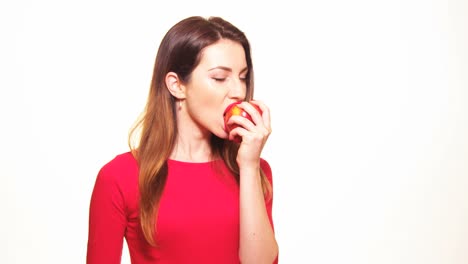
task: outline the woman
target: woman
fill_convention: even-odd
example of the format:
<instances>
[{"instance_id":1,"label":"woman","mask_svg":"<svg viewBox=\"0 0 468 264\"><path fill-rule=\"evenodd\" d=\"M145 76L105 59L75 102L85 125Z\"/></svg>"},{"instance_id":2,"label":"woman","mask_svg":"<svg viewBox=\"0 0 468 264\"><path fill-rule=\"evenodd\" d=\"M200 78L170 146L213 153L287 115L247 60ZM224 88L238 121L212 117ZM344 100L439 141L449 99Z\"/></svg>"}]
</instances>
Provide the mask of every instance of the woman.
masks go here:
<instances>
[{"instance_id":1,"label":"woman","mask_svg":"<svg viewBox=\"0 0 468 264\"><path fill-rule=\"evenodd\" d=\"M274 233L272 217L272 179L269 164L259 156L271 132L269 110L263 102L253 100L253 72L249 42L243 33L233 25L219 17L189 17L176 24L167 32L160 45L156 58L149 95L144 115L130 136L138 135L138 146L131 146L131 151L118 155L101 169L96 180L90 205L87 264L120 263L124 236L128 245L131 259L133 264L154 263L277 263L278 248ZM241 116L232 116L225 125L223 114L228 105L242 100L238 106L251 116L250 120ZM225 126L238 125L228 132Z\"/></svg>"}]
</instances>

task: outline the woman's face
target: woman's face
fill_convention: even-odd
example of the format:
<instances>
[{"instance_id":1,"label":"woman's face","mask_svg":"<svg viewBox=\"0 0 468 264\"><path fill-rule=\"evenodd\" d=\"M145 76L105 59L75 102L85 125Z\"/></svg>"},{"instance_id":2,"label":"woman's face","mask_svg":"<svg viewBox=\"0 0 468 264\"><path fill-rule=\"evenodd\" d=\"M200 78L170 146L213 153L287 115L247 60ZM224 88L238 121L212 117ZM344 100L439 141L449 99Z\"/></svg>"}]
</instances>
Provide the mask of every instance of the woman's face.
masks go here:
<instances>
[{"instance_id":1,"label":"woman's face","mask_svg":"<svg viewBox=\"0 0 468 264\"><path fill-rule=\"evenodd\" d=\"M202 129L210 132L221 138L226 138L228 135L224 129L223 112L228 105L235 101L244 100L246 93L246 86L247 66L244 49L239 43L229 40L222 39L214 44L206 47L202 52L201 60L198 66L193 70L190 81L185 86L186 94L185 105L188 114L193 122Z\"/></svg>"}]
</instances>

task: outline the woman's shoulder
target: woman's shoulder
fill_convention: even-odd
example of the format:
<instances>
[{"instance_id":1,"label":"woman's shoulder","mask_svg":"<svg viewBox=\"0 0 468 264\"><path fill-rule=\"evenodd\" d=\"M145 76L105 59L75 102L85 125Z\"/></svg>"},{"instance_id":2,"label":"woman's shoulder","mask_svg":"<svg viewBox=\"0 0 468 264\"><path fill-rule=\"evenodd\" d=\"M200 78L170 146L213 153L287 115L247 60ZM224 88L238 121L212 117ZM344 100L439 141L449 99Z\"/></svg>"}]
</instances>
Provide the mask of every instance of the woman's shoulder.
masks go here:
<instances>
[{"instance_id":1,"label":"woman's shoulder","mask_svg":"<svg viewBox=\"0 0 468 264\"><path fill-rule=\"evenodd\" d=\"M116 181L128 180L138 176L138 163L133 155L130 151L128 152L120 153L116 155L106 163L102 167L99 172L100 177L108 178L110 180Z\"/></svg>"},{"instance_id":2,"label":"woman's shoulder","mask_svg":"<svg viewBox=\"0 0 468 264\"><path fill-rule=\"evenodd\" d=\"M129 151L128 152L120 153L116 155L105 164L104 167L119 168L132 166L136 166L137 162L133 154Z\"/></svg>"},{"instance_id":3,"label":"woman's shoulder","mask_svg":"<svg viewBox=\"0 0 468 264\"><path fill-rule=\"evenodd\" d=\"M134 214L138 205L138 169L137 162L131 153L127 152L116 155L103 165L99 171L95 181L92 197L92 203L94 203L97 209L110 214L119 212L123 214L124 211L127 215ZM105 211L111 207L112 211Z\"/></svg>"},{"instance_id":4,"label":"woman's shoulder","mask_svg":"<svg viewBox=\"0 0 468 264\"><path fill-rule=\"evenodd\" d=\"M267 173L267 170L271 175L271 168L269 163L266 159L262 158L260 160L260 168L261 166L262 170L266 171L264 172Z\"/></svg>"},{"instance_id":5,"label":"woman's shoulder","mask_svg":"<svg viewBox=\"0 0 468 264\"><path fill-rule=\"evenodd\" d=\"M128 152L120 153L116 155L105 164L102 168L102 169L107 170L124 170L133 169L137 168L137 162L135 158L132 153L129 150Z\"/></svg>"},{"instance_id":6,"label":"woman's shoulder","mask_svg":"<svg viewBox=\"0 0 468 264\"><path fill-rule=\"evenodd\" d=\"M263 171L270 182L272 182L272 170L270 165L266 159L262 158L260 160L260 166Z\"/></svg>"}]
</instances>

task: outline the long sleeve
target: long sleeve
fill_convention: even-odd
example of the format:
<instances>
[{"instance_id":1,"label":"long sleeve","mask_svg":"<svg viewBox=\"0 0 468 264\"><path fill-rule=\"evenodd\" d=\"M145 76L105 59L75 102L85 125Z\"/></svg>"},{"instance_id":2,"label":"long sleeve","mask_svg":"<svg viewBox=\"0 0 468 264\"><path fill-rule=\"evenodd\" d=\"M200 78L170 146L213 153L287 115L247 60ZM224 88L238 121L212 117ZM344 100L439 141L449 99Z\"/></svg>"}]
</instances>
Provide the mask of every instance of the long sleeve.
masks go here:
<instances>
[{"instance_id":1,"label":"long sleeve","mask_svg":"<svg viewBox=\"0 0 468 264\"><path fill-rule=\"evenodd\" d=\"M117 264L121 263L123 240L127 223L125 200L117 179L115 174L111 168L104 166L98 173L92 194L90 203L89 218L89 229L87 251L87 264Z\"/></svg>"}]
</instances>

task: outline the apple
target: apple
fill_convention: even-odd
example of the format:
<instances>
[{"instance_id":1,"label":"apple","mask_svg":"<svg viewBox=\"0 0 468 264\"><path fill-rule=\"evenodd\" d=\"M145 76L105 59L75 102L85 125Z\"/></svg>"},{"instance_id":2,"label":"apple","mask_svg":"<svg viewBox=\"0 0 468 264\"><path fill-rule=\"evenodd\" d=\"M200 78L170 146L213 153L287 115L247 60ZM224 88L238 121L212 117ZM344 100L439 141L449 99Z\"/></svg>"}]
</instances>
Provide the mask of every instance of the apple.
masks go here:
<instances>
[{"instance_id":1,"label":"apple","mask_svg":"<svg viewBox=\"0 0 468 264\"><path fill-rule=\"evenodd\" d=\"M241 116L253 122L252 118L248 113L238 106L242 101L237 101L227 106L227 107L224 112L223 117L224 117L225 129L228 133L235 128L239 126L238 124L232 124L228 125L227 123L232 116ZM262 114L262 112L260 108L256 105L254 104L250 104L261 114ZM234 140L240 142L240 138L237 138Z\"/></svg>"}]
</instances>

